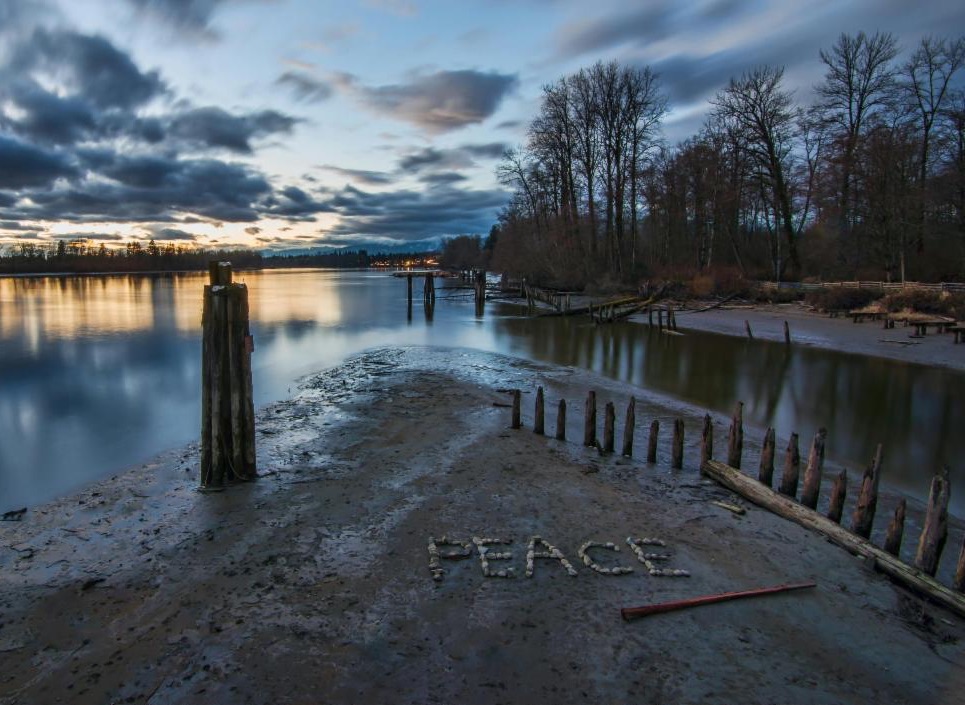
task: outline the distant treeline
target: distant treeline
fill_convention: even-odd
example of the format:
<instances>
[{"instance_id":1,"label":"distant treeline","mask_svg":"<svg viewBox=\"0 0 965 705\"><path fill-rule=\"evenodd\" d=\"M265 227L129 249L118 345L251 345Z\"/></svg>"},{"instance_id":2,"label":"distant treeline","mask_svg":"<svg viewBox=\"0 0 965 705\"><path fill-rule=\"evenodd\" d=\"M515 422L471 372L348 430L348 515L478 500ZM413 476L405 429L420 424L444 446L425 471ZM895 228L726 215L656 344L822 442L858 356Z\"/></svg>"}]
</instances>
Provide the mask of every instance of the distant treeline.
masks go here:
<instances>
[{"instance_id":1,"label":"distant treeline","mask_svg":"<svg viewBox=\"0 0 965 705\"><path fill-rule=\"evenodd\" d=\"M371 266L403 266L408 263L422 265L434 258L434 253L384 254L371 255L365 250L358 250L320 254L268 255L249 249L217 250L186 247L174 244L161 245L152 240L146 246L135 240L120 248L108 248L105 244L94 245L87 241L63 241L47 246L26 242L0 253L0 274L145 272L164 271L205 271L212 260L231 261L235 269L300 268L316 267L333 268L363 268Z\"/></svg>"}]
</instances>

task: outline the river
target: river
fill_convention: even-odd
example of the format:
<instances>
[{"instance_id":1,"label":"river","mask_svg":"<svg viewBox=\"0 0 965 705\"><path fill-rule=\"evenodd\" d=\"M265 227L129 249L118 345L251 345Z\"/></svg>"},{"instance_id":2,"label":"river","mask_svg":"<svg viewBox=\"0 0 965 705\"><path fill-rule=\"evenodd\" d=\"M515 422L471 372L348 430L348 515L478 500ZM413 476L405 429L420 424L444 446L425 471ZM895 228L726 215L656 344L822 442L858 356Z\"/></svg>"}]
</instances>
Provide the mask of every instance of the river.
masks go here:
<instances>
[{"instance_id":1,"label":"river","mask_svg":"<svg viewBox=\"0 0 965 705\"><path fill-rule=\"evenodd\" d=\"M628 322L595 327L585 318L525 318L521 308L492 302L481 319L475 316L471 298L444 298L454 292L440 291L433 321L426 321L418 295L412 321L406 318L405 282L378 271L310 270L269 270L236 274L250 288L254 386L257 406L290 396L301 376L339 363L354 352L389 345L435 345L465 347L513 355L540 362L586 368L686 404L728 413L738 399L745 401L745 422L761 427L773 425L781 438L794 429L801 434L802 455L818 425L829 427L828 456L858 474L871 457L876 443L885 443L885 480L919 499L927 494L930 477L941 462L951 464L954 512L960 516L965 508L965 436L958 427L965 418L965 373L824 350L689 331L680 337L660 335L647 326ZM0 277L0 511L43 502L195 439L199 430L201 293L207 274Z\"/></svg>"}]
</instances>

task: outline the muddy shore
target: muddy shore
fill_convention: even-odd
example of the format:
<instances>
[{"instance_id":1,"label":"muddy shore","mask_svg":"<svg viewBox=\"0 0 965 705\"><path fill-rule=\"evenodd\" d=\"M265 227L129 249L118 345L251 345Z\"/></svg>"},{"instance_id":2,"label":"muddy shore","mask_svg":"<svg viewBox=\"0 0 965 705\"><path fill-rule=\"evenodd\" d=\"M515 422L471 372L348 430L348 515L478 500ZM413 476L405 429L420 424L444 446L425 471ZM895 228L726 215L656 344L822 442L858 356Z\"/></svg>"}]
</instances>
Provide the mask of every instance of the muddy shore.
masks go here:
<instances>
[{"instance_id":1,"label":"muddy shore","mask_svg":"<svg viewBox=\"0 0 965 705\"><path fill-rule=\"evenodd\" d=\"M965 687L965 621L921 601L817 536L753 506L739 517L710 503L715 499L744 504L696 472L698 417L704 413L578 370L548 367L466 350L406 349L368 352L311 379L293 399L269 406L258 415L260 480L213 494L197 493L197 448L186 447L67 498L29 510L22 521L0 523L0 703L579 703L954 703ZM581 446L582 400L590 387L621 411L630 393L637 396L636 459L605 456ZM816 580L813 590L676 612L626 624L618 616L621 607L802 580ZM513 567L514 578L484 577L478 557L442 561L442 581L432 580L427 543L444 535L467 543L474 537L508 538L512 559L491 561L493 571ZM568 443L509 428L506 388L524 388L524 424L531 424L535 385L547 389L547 429L555 428L556 401L568 399ZM689 571L689 577L652 577L626 544L627 537L663 539L661 567ZM536 559L533 577L525 577L527 542L536 534L560 549L578 572L572 578L556 560ZM612 542L621 550L592 549L600 565L634 567L628 575L602 575L583 565L576 551L585 541ZM669 469L669 428L678 416L688 423L684 470ZM656 417L664 429L656 466L642 462L647 428ZM953 563L962 532L957 524L942 566ZM717 419L719 445L726 420Z\"/></svg>"},{"instance_id":2,"label":"muddy shore","mask_svg":"<svg viewBox=\"0 0 965 705\"><path fill-rule=\"evenodd\" d=\"M788 321L793 344L812 346L849 353L866 355L961 371L965 370L965 345L955 345L950 334L935 334L931 328L924 337L911 337L915 329L899 325L892 329L884 329L881 322L869 321L855 324L848 316L834 318L814 311L799 303L773 305L729 306L702 312L687 310L677 312L678 327L683 330L692 329L740 337L746 337L745 321L749 321L754 338L784 342L783 321ZM641 322L647 319L638 315L633 318Z\"/></svg>"}]
</instances>

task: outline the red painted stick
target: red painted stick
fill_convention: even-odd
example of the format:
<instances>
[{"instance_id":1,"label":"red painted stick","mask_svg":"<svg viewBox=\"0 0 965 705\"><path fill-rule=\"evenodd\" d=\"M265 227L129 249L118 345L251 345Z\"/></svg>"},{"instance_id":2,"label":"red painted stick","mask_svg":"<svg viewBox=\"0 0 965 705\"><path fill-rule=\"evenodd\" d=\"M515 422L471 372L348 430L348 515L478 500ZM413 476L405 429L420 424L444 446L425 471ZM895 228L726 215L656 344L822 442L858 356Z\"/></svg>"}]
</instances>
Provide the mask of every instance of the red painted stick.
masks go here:
<instances>
[{"instance_id":1,"label":"red painted stick","mask_svg":"<svg viewBox=\"0 0 965 705\"><path fill-rule=\"evenodd\" d=\"M740 591L717 594L639 607L621 609L621 615L625 620L629 620L659 613L667 612L690 607L749 597L807 588L816 586L816 582L804 582Z\"/></svg>"}]
</instances>

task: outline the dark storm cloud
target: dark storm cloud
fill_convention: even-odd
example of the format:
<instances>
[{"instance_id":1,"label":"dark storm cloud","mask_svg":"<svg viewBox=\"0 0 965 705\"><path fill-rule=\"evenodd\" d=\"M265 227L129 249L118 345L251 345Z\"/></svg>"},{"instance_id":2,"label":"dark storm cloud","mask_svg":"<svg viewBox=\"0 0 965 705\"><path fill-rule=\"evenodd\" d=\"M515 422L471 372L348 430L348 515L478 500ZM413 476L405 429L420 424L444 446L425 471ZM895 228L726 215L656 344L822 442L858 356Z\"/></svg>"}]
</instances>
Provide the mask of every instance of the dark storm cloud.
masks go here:
<instances>
[{"instance_id":1,"label":"dark storm cloud","mask_svg":"<svg viewBox=\"0 0 965 705\"><path fill-rule=\"evenodd\" d=\"M267 110L246 115L233 115L219 108L214 107L195 108L176 116L170 121L169 134L190 144L222 148L242 154L252 153L251 140L256 137L262 137L274 134L290 134L298 120L273 110Z\"/></svg>"},{"instance_id":2,"label":"dark storm cloud","mask_svg":"<svg viewBox=\"0 0 965 705\"><path fill-rule=\"evenodd\" d=\"M500 159L510 146L505 143L499 142L493 142L484 144L465 144L460 148L475 157L489 159Z\"/></svg>"},{"instance_id":3,"label":"dark storm cloud","mask_svg":"<svg viewBox=\"0 0 965 705\"><path fill-rule=\"evenodd\" d=\"M338 224L326 232L326 236L357 238L361 236L388 238L397 241L410 241L456 234L487 231L495 218L497 210L507 202L508 194L500 190L463 190L452 188L434 190L430 193L406 190L383 193L372 193L349 187L330 198L330 203L334 212L341 216Z\"/></svg>"},{"instance_id":4,"label":"dark storm cloud","mask_svg":"<svg viewBox=\"0 0 965 705\"><path fill-rule=\"evenodd\" d=\"M11 118L0 112L0 126L33 140L46 143L67 144L82 140L95 129L96 123L94 112L88 102L76 97L60 97L46 91L32 81L14 81L9 83L6 90L0 89L0 95L4 95L17 106L22 116L18 119Z\"/></svg>"},{"instance_id":5,"label":"dark storm cloud","mask_svg":"<svg viewBox=\"0 0 965 705\"><path fill-rule=\"evenodd\" d=\"M331 165L320 165L322 169L365 185L385 185L390 184L394 181L394 177L387 172L344 168Z\"/></svg>"},{"instance_id":6,"label":"dark storm cloud","mask_svg":"<svg viewBox=\"0 0 965 705\"><path fill-rule=\"evenodd\" d=\"M301 71L287 71L276 80L276 84L288 87L299 100L310 103L316 103L326 100L331 97L333 90L330 85Z\"/></svg>"},{"instance_id":7,"label":"dark storm cloud","mask_svg":"<svg viewBox=\"0 0 965 705\"><path fill-rule=\"evenodd\" d=\"M353 93L368 107L377 113L413 124L432 133L440 133L483 122L495 112L506 95L516 88L518 81L517 75L469 70L443 71L415 77L407 83L370 87L360 85L355 77L344 74L335 78L340 87Z\"/></svg>"},{"instance_id":8,"label":"dark storm cloud","mask_svg":"<svg viewBox=\"0 0 965 705\"><path fill-rule=\"evenodd\" d=\"M270 2L274 0L127 0L128 3L144 14L162 21L184 35L211 39L217 38L217 33L212 26L212 21L218 9L224 5L247 3Z\"/></svg>"},{"instance_id":9,"label":"dark storm cloud","mask_svg":"<svg viewBox=\"0 0 965 705\"><path fill-rule=\"evenodd\" d=\"M78 174L76 169L65 155L59 152L50 151L0 135L0 189L16 190L31 187L47 187L60 178L75 178Z\"/></svg>"},{"instance_id":10,"label":"dark storm cloud","mask_svg":"<svg viewBox=\"0 0 965 705\"><path fill-rule=\"evenodd\" d=\"M152 238L157 241L193 241L197 240L197 236L191 233L175 228L162 228L157 230L152 231Z\"/></svg>"},{"instance_id":11,"label":"dark storm cloud","mask_svg":"<svg viewBox=\"0 0 965 705\"><path fill-rule=\"evenodd\" d=\"M407 154L398 161L398 170L404 173L414 174L435 170L446 170L450 171L473 168L477 166L475 159L499 159L509 146L504 143L498 142L479 144L465 144L455 148L436 148L432 147L422 148Z\"/></svg>"},{"instance_id":12,"label":"dark storm cloud","mask_svg":"<svg viewBox=\"0 0 965 705\"><path fill-rule=\"evenodd\" d=\"M419 181L434 186L448 186L459 182L468 180L469 178L457 172L440 172L427 174L419 177Z\"/></svg>"},{"instance_id":13,"label":"dark storm cloud","mask_svg":"<svg viewBox=\"0 0 965 705\"><path fill-rule=\"evenodd\" d=\"M16 231L32 229L18 222L14 221L0 221L0 230L12 231Z\"/></svg>"},{"instance_id":14,"label":"dark storm cloud","mask_svg":"<svg viewBox=\"0 0 965 705\"><path fill-rule=\"evenodd\" d=\"M117 48L105 38L66 30L50 30L41 28L34 31L30 41L21 43L11 60L9 67L16 76L31 76L40 73L55 77L71 95L81 98L98 108L132 109L145 103L163 92L166 88L156 71L142 72L127 54Z\"/></svg>"}]
</instances>

